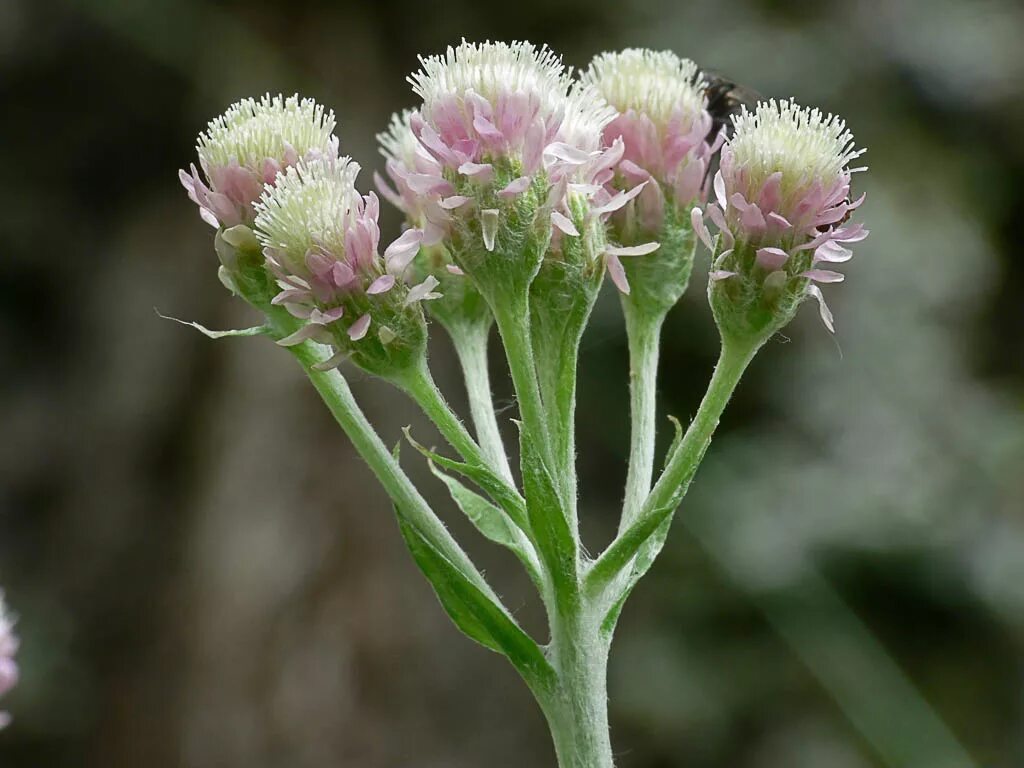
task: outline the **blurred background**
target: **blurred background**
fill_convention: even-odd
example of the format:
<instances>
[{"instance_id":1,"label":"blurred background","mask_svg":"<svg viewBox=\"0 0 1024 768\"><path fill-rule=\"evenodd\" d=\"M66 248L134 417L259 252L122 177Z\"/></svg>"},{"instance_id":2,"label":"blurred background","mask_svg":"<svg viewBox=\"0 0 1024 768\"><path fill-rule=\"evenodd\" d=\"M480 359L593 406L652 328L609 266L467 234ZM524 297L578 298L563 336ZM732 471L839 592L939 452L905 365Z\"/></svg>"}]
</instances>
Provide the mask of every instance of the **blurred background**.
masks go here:
<instances>
[{"instance_id":1,"label":"blurred background","mask_svg":"<svg viewBox=\"0 0 1024 768\"><path fill-rule=\"evenodd\" d=\"M388 502L289 358L260 338L214 341L155 316L154 309L220 328L254 320L218 284L210 234L176 180L207 120L244 95L300 91L336 109L343 149L364 164L363 186L382 165L373 140L393 111L413 103L405 77L416 60L464 37L546 41L580 67L596 52L630 46L670 48L767 95L792 97L845 114L872 170L855 181L869 194L861 213L872 231L839 287L825 288L839 327L832 340L809 308L754 361L679 517L664 554L626 608L613 650L610 689L613 738L621 768L1019 768L1024 762L1024 273L1018 240L1024 192L1024 8L1012 0L918 0L794 3L765 0L518 0L512 3L197 2L193 0L0 1L0 313L0 580L21 620L23 684L3 702L16 723L0 735L2 768L323 768L504 768L555 765L543 721L511 668L452 628L399 540ZM594 551L611 537L624 478L628 426L625 340L616 299L606 294L583 346L579 418L585 532ZM698 404L718 350L699 275L666 329L660 394L663 410L687 421ZM541 615L513 560L481 543L452 510L441 487L408 452L404 462L528 628L540 632ZM405 424L436 440L414 408L389 389L349 370L355 392L389 443ZM436 332L431 359L443 387L459 409L465 401L447 342ZM511 404L498 348L493 350L497 397ZM399 216L386 211L384 237L398 234Z\"/></svg>"}]
</instances>

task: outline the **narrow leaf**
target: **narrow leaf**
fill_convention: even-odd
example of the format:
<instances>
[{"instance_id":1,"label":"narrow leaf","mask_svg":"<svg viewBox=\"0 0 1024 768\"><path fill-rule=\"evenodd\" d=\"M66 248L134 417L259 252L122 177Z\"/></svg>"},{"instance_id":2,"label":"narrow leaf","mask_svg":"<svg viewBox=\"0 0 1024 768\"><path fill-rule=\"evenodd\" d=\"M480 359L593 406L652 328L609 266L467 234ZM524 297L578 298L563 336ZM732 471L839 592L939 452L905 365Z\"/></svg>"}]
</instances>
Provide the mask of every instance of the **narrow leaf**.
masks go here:
<instances>
[{"instance_id":1,"label":"narrow leaf","mask_svg":"<svg viewBox=\"0 0 1024 768\"><path fill-rule=\"evenodd\" d=\"M681 424L677 418L669 414L667 418L668 418L674 426L675 432L671 445L665 455L665 465L667 465L669 460L681 443L684 436L684 430Z\"/></svg>"},{"instance_id":2,"label":"narrow leaf","mask_svg":"<svg viewBox=\"0 0 1024 768\"><path fill-rule=\"evenodd\" d=\"M540 575L540 566L533 546L523 533L508 517L502 510L463 484L457 479L442 472L432 460L429 465L433 473L445 483L453 499L465 515L486 538L511 550L523 564L535 585L543 592L543 582Z\"/></svg>"},{"instance_id":3,"label":"narrow leaf","mask_svg":"<svg viewBox=\"0 0 1024 768\"><path fill-rule=\"evenodd\" d=\"M425 447L412 437L410 429L406 427L403 431L410 444L429 460L446 469L461 475L474 482L498 504L525 534L530 532L525 503L521 497L504 481L483 465L471 464L447 458Z\"/></svg>"},{"instance_id":4,"label":"narrow leaf","mask_svg":"<svg viewBox=\"0 0 1024 768\"><path fill-rule=\"evenodd\" d=\"M469 637L484 646L507 657L528 681L548 686L554 682L555 674L537 643L523 631L503 607L490 599L424 537L396 510L400 528L407 545L420 569L431 583L440 602L456 626Z\"/></svg>"},{"instance_id":5,"label":"narrow leaf","mask_svg":"<svg viewBox=\"0 0 1024 768\"><path fill-rule=\"evenodd\" d=\"M570 528L554 481L530 434L520 426L521 464L528 520L538 547L551 572L556 579L575 573L577 552L576 540Z\"/></svg>"}]
</instances>

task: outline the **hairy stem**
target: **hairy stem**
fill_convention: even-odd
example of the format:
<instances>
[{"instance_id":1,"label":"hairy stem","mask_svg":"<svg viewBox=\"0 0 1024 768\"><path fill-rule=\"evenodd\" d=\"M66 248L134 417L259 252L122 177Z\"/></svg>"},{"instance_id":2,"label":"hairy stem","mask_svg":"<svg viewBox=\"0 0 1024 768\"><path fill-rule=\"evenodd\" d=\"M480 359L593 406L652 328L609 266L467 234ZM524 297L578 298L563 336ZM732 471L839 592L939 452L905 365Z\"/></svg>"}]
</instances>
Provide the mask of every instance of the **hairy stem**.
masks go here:
<instances>
[{"instance_id":1,"label":"hairy stem","mask_svg":"<svg viewBox=\"0 0 1024 768\"><path fill-rule=\"evenodd\" d=\"M492 307L505 350L524 429L530 432L539 445L542 456L550 469L554 467L545 408L541 398L531 340L530 313L525 297L522 301L494 302Z\"/></svg>"},{"instance_id":2,"label":"hairy stem","mask_svg":"<svg viewBox=\"0 0 1024 768\"><path fill-rule=\"evenodd\" d=\"M317 371L312 367L325 360L326 356L317 345L307 342L290 349L334 417L391 498L399 512L426 539L496 604L500 605L500 600L401 468L358 406L346 381L337 370Z\"/></svg>"},{"instance_id":3,"label":"hairy stem","mask_svg":"<svg viewBox=\"0 0 1024 768\"><path fill-rule=\"evenodd\" d=\"M720 418L745 369L760 346L759 342L746 344L723 343L721 354L708 388L696 415L679 444L668 460L665 470L646 499L636 517L617 537L592 566L587 578L587 589L591 594L603 590L630 561L640 548L665 520L671 516L683 497L711 440Z\"/></svg>"},{"instance_id":4,"label":"hairy stem","mask_svg":"<svg viewBox=\"0 0 1024 768\"><path fill-rule=\"evenodd\" d=\"M490 322L468 324L449 332L463 371L472 419L481 450L492 465L498 468L502 477L512 484L513 478L496 417L490 383L487 352Z\"/></svg>"},{"instance_id":5,"label":"hairy stem","mask_svg":"<svg viewBox=\"0 0 1024 768\"><path fill-rule=\"evenodd\" d=\"M631 442L623 510L619 528L621 533L634 521L651 489L654 468L656 436L656 397L660 334L665 316L663 312L645 313L629 300L624 300L623 305L629 349L630 363Z\"/></svg>"},{"instance_id":6,"label":"hairy stem","mask_svg":"<svg viewBox=\"0 0 1024 768\"><path fill-rule=\"evenodd\" d=\"M608 644L599 632L599 622L594 620L596 615L584 602L560 607L552 617L552 639L549 652L559 675L559 688L542 705L550 728L560 768L612 768L613 764L608 718L607 676Z\"/></svg>"}]
</instances>

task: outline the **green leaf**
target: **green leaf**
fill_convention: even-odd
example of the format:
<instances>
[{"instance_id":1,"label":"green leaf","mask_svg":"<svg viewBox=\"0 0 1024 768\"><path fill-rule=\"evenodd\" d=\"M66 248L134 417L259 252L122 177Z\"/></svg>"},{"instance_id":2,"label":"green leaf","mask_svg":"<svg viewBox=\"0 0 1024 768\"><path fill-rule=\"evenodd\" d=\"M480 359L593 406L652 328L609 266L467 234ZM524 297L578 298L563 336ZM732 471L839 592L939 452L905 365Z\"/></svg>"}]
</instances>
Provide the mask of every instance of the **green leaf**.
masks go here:
<instances>
[{"instance_id":1,"label":"green leaf","mask_svg":"<svg viewBox=\"0 0 1024 768\"><path fill-rule=\"evenodd\" d=\"M267 335L271 330L267 325L262 325L244 329L216 331L207 328L198 323L163 315L159 310L154 309L158 317L162 319L169 320L195 329L212 339L219 339L229 337L246 337L262 335Z\"/></svg>"},{"instance_id":2,"label":"green leaf","mask_svg":"<svg viewBox=\"0 0 1024 768\"><path fill-rule=\"evenodd\" d=\"M420 569L431 583L440 602L456 626L469 637L484 646L507 657L510 661L531 684L552 685L555 679L555 673L537 643L520 628L504 607L490 599L463 573L440 552L407 520L396 510L399 526L408 547Z\"/></svg>"},{"instance_id":3,"label":"green leaf","mask_svg":"<svg viewBox=\"0 0 1024 768\"><path fill-rule=\"evenodd\" d=\"M675 429L673 440L668 450L665 455L665 466L673 454L681 443L684 436L684 430L681 424L677 418L669 414L668 417Z\"/></svg>"},{"instance_id":4,"label":"green leaf","mask_svg":"<svg viewBox=\"0 0 1024 768\"><path fill-rule=\"evenodd\" d=\"M560 582L566 577L575 577L576 569L577 545L575 537L569 526L556 485L528 430L523 429L520 423L516 422L520 429L521 464L528 519L537 545L555 580Z\"/></svg>"},{"instance_id":5,"label":"green leaf","mask_svg":"<svg viewBox=\"0 0 1024 768\"><path fill-rule=\"evenodd\" d=\"M470 479L491 497L521 530L529 536L530 530L525 503L521 497L504 481L496 475L486 466L461 462L443 456L427 448L415 440L411 435L410 427L402 429L410 444L429 460L442 467Z\"/></svg>"},{"instance_id":6,"label":"green leaf","mask_svg":"<svg viewBox=\"0 0 1024 768\"><path fill-rule=\"evenodd\" d=\"M442 472L432 460L429 465L432 472L445 483L453 499L465 515L486 538L511 550L522 563L536 586L543 592L543 583L540 566L533 546L523 533L508 517L502 510L463 484L457 479Z\"/></svg>"},{"instance_id":7,"label":"green leaf","mask_svg":"<svg viewBox=\"0 0 1024 768\"><path fill-rule=\"evenodd\" d=\"M620 595L606 616L601 629L606 633L613 631L624 604L626 600L639 581L650 569L663 547L670 529L673 516L670 515L641 546L633 562L629 577L626 581Z\"/></svg>"}]
</instances>

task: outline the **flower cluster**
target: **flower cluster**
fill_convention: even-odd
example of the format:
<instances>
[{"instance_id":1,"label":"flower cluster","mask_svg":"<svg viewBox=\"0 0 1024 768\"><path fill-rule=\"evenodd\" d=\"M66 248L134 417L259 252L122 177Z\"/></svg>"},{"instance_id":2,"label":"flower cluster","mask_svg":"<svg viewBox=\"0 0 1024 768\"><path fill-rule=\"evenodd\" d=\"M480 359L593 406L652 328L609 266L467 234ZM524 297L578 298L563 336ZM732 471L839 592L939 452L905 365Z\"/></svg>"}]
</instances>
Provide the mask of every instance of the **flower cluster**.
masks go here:
<instances>
[{"instance_id":1,"label":"flower cluster","mask_svg":"<svg viewBox=\"0 0 1024 768\"><path fill-rule=\"evenodd\" d=\"M780 327L807 295L819 300L825 325L833 325L817 284L841 281L842 274L822 266L850 259L849 244L867 237L863 226L846 222L861 201L850 198L851 161L860 155L841 119L785 101L763 103L737 117L732 139L714 138L705 82L695 64L672 53L637 49L598 55L576 81L553 50L523 42L463 43L440 55L421 58L421 69L408 78L420 106L397 115L378 138L388 178L374 174L378 189L405 214L406 231L379 255L378 199L355 190L358 165L340 156L333 113L307 98L274 96L240 101L211 123L198 140L199 165L179 177L204 219L216 228L224 282L256 306L279 305L304 322L284 343L313 339L334 347L333 363L364 348L383 360L407 343L418 349L425 334L419 300L436 298L439 284L453 295L436 316L469 313L485 323L497 300L524 299L543 268L551 267L532 293L539 303L543 290L594 297L605 272L634 307L670 308L683 292L690 273L695 235L714 251L710 290L720 326L726 313L746 318L739 325ZM720 148L720 169L714 178L714 202L706 204L709 169ZM655 257L624 263L621 258L655 253ZM706 220L716 224L720 235L713 240Z\"/></svg>"},{"instance_id":2,"label":"flower cluster","mask_svg":"<svg viewBox=\"0 0 1024 768\"><path fill-rule=\"evenodd\" d=\"M851 174L862 169L848 167L864 150L856 149L851 135L840 118L802 107L791 101L769 101L736 117L733 137L722 147L720 169L714 178L715 203L693 211L693 224L701 239L715 255L711 276L713 305L720 320L738 307L746 322L758 323L758 315L770 322L786 321L806 295L819 301L823 322L832 331L832 316L816 283L842 282L843 274L819 265L846 262L853 254L845 245L863 240L869 234L860 223L848 223L850 213L859 207L865 197L851 200ZM710 218L721 234L714 242L703 217Z\"/></svg>"},{"instance_id":3,"label":"flower cluster","mask_svg":"<svg viewBox=\"0 0 1024 768\"><path fill-rule=\"evenodd\" d=\"M18 640L13 631L14 620L7 612L2 591L0 591L0 697L8 692L16 685L19 675L19 671L14 657L18 648ZM11 721L8 713L0 711L0 730Z\"/></svg>"},{"instance_id":4,"label":"flower cluster","mask_svg":"<svg viewBox=\"0 0 1024 768\"><path fill-rule=\"evenodd\" d=\"M436 279L431 277L410 289L400 279L417 249L401 238L386 248L383 259L379 256L378 198L372 193L363 197L354 186L360 167L346 157L336 159L321 158L301 162L279 174L273 187L268 186L256 205L255 227L267 264L281 290L271 301L307 323L298 331L279 342L291 346L311 338L336 349L330 364L335 366L351 353L361 363L395 365L395 354L419 345L425 333L422 316L415 302L435 297ZM365 339L367 348L354 346ZM372 324L376 323L375 333L370 334Z\"/></svg>"},{"instance_id":5,"label":"flower cluster","mask_svg":"<svg viewBox=\"0 0 1024 768\"><path fill-rule=\"evenodd\" d=\"M302 159L335 158L338 154L338 139L333 135L335 115L309 99L266 95L259 100L245 99L233 105L222 115L210 122L207 130L198 137L197 150L205 182L193 163L189 172L179 170L179 177L189 196L199 206L202 219L212 226L225 228L251 223L254 217L253 205L262 192L265 184L272 184L278 173Z\"/></svg>"},{"instance_id":6,"label":"flower cluster","mask_svg":"<svg viewBox=\"0 0 1024 768\"><path fill-rule=\"evenodd\" d=\"M669 52L640 49L629 49L616 53L605 53L596 57L582 76L582 81L591 84L619 114L604 129L605 142L624 141L624 153L612 183L619 189L632 189L651 181L628 211L619 227L625 234L636 228L647 235L660 233L664 222L666 205L688 207L700 197L712 155L718 148L707 141L714 123L707 109L706 85L695 63Z\"/></svg>"}]
</instances>

